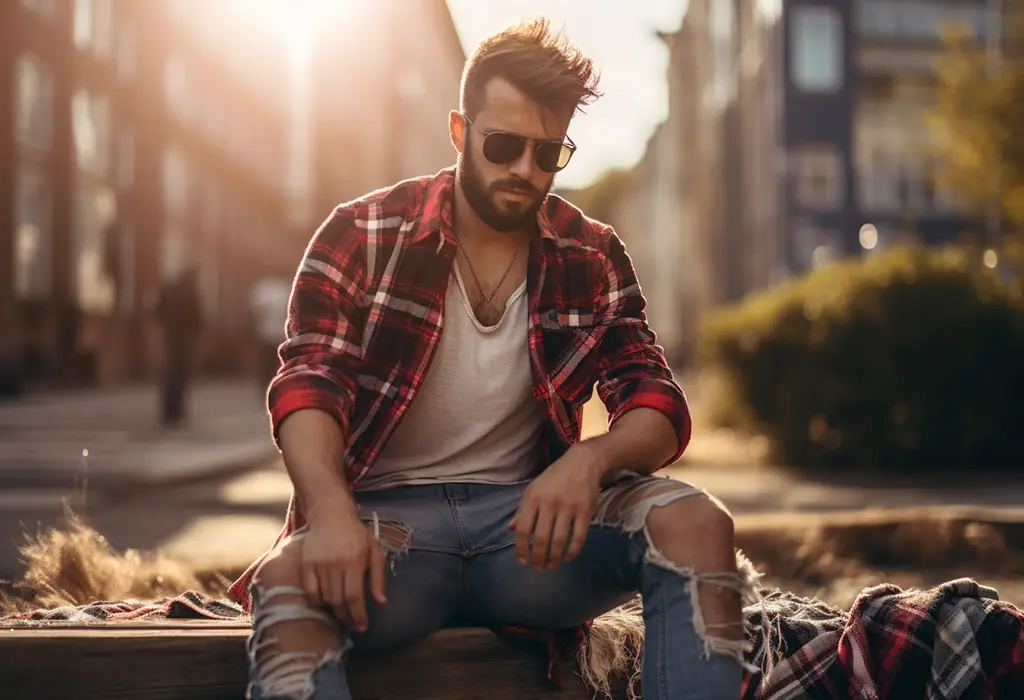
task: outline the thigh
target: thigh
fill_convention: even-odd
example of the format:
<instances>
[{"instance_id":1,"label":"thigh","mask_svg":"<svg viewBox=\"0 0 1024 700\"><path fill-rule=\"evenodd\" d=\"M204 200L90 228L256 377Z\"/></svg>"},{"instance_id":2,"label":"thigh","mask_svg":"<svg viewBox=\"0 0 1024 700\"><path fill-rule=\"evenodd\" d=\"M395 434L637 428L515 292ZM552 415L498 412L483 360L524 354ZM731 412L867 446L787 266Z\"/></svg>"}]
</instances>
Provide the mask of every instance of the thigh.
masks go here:
<instances>
[{"instance_id":1,"label":"thigh","mask_svg":"<svg viewBox=\"0 0 1024 700\"><path fill-rule=\"evenodd\" d=\"M561 629L571 627L592 619L632 599L636 594L636 584L645 549L642 533L629 534L616 526L590 525L586 544L578 557L551 570L537 571L517 563L514 545L474 557L470 562L465 609L468 623L486 626L507 625Z\"/></svg>"},{"instance_id":2,"label":"thigh","mask_svg":"<svg viewBox=\"0 0 1024 700\"><path fill-rule=\"evenodd\" d=\"M462 603L464 565L456 527L443 488L434 486L409 486L377 491L357 491L355 495L362 519L374 530L378 540L388 553L387 602L378 606L367 596L369 625L366 633L352 635L354 653L383 651L415 642L449 623Z\"/></svg>"},{"instance_id":3,"label":"thigh","mask_svg":"<svg viewBox=\"0 0 1024 700\"><path fill-rule=\"evenodd\" d=\"M445 626L454 618L462 602L463 588L462 584L463 562L462 557L450 554L413 550L406 553L390 555L386 592L387 601L379 606L367 595L369 623L366 633L352 635L352 649L355 654L381 652L406 646L422 639Z\"/></svg>"},{"instance_id":4,"label":"thigh","mask_svg":"<svg viewBox=\"0 0 1024 700\"><path fill-rule=\"evenodd\" d=\"M512 624L533 627L558 628L570 627L592 619L633 598L637 592L648 547L646 520L651 509L701 493L699 489L671 479L625 472L602 491L585 545L577 558L552 570L536 571L516 563L513 533L500 521L490 526L495 551L471 557L465 611L480 624Z\"/></svg>"}]
</instances>

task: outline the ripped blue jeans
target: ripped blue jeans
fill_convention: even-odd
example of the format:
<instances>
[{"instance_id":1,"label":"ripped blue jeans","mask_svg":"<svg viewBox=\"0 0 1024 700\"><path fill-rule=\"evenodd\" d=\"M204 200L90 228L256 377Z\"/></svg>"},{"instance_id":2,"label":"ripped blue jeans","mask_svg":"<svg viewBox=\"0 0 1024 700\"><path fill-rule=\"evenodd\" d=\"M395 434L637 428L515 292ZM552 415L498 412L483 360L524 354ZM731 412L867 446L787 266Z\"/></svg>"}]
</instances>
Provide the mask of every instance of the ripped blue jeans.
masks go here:
<instances>
[{"instance_id":1,"label":"ripped blue jeans","mask_svg":"<svg viewBox=\"0 0 1024 700\"><path fill-rule=\"evenodd\" d=\"M753 589L753 570L699 574L669 562L652 545L645 521L651 508L703 493L691 486L662 478L632 475L603 490L581 555L551 570L536 571L515 561L514 533L506 527L519 506L527 483L503 485L458 483L404 486L381 491L355 492L359 508L392 560L387 582L387 603L379 606L368 599L369 627L364 634L352 634L343 629L330 611L305 605L302 587L262 583L258 573L253 582L253 632L249 639L250 676L249 699L351 700L344 664L349 649L357 654L389 651L411 644L446 626L570 628L597 617L588 654L601 654L600 616L614 609L632 612L636 630L632 643L643 646L641 679L644 700L735 700L740 695L745 639L714 634L704 622L698 599L698 582L732 588L747 598ZM296 620L311 621L330 630L336 640L332 649L281 649L275 629ZM630 613L625 611L615 620L617 639L604 638L605 661L581 657L581 674L595 690L607 689L608 659L623 656L608 646L627 643L621 632ZM632 604L638 591L643 608Z\"/></svg>"}]
</instances>

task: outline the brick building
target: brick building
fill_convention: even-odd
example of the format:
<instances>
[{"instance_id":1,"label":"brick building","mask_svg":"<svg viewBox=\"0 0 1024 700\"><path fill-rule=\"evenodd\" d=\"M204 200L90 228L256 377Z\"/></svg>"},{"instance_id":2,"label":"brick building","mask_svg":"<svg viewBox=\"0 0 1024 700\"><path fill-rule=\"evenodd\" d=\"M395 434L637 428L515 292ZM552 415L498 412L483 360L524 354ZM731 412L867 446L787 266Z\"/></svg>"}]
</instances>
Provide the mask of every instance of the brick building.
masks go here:
<instances>
[{"instance_id":1,"label":"brick building","mask_svg":"<svg viewBox=\"0 0 1024 700\"><path fill-rule=\"evenodd\" d=\"M208 322L201 362L205 371L239 371L250 367L250 287L261 275L292 276L311 233L336 204L404 177L433 172L455 161L447 135L447 112L458 106L458 84L465 57L444 0L323 4L310 37L300 45L249 0L6 0L0 3L0 95L9 108L0 110L0 394L12 375L30 386L130 381L155 377L160 368L160 333L151 311L161 283L188 263L198 265Z\"/></svg>"},{"instance_id":2,"label":"brick building","mask_svg":"<svg viewBox=\"0 0 1024 700\"><path fill-rule=\"evenodd\" d=\"M32 384L120 381L153 376L159 363L157 328L149 312L161 283L189 261L199 266L204 300L211 323L205 360L214 365L224 335L244 333L248 314L247 287L257 275L281 267L280 247L301 250L301 242L290 240L285 222L286 112L264 86L286 81L286 45L272 33L209 12L205 25L221 35L194 31L199 3L119 0L13 0L0 4L0 94L11 108L0 110L0 281L0 345L23 379ZM240 79L242 72L259 76L260 85Z\"/></svg>"}]
</instances>

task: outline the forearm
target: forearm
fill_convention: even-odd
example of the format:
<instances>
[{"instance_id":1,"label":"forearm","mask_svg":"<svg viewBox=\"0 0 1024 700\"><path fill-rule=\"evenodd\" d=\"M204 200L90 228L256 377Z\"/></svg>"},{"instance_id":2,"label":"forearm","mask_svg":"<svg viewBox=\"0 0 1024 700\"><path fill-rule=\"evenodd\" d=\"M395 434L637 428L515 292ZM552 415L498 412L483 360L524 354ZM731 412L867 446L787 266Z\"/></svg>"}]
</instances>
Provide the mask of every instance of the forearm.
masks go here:
<instances>
[{"instance_id":1,"label":"forearm","mask_svg":"<svg viewBox=\"0 0 1024 700\"><path fill-rule=\"evenodd\" d=\"M296 411L283 420L278 431L279 443L288 473L308 520L313 521L327 514L346 511L356 512L356 506L350 488L345 480L341 467L344 459L345 447L342 428L334 417L320 409L310 408Z\"/></svg>"},{"instance_id":2,"label":"forearm","mask_svg":"<svg viewBox=\"0 0 1024 700\"><path fill-rule=\"evenodd\" d=\"M615 471L624 470L651 473L662 467L677 453L679 438L672 422L660 411L645 407L638 407L623 414L607 433L589 439L580 443L581 448L588 450L603 476Z\"/></svg>"}]
</instances>

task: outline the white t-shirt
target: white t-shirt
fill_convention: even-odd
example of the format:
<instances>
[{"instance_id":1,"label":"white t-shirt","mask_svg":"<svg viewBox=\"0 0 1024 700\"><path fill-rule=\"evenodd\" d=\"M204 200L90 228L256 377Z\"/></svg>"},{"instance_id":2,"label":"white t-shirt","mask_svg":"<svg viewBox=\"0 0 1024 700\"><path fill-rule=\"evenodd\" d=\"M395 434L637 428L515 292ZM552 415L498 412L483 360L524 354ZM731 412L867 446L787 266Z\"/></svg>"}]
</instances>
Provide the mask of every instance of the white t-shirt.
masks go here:
<instances>
[{"instance_id":1,"label":"white t-shirt","mask_svg":"<svg viewBox=\"0 0 1024 700\"><path fill-rule=\"evenodd\" d=\"M528 301L525 282L510 296L501 319L492 327L481 326L473 312L456 265L445 298L443 331L436 353L421 386L407 412L368 474L356 485L357 490L383 489L400 485L447 482L506 483L524 480L537 473L545 409L532 393L533 382L528 343Z\"/></svg>"}]
</instances>

